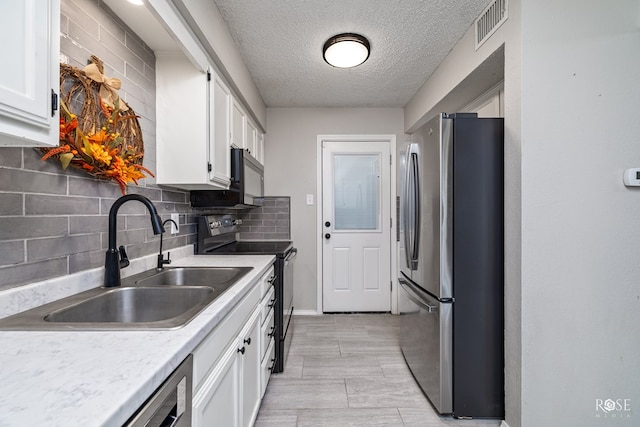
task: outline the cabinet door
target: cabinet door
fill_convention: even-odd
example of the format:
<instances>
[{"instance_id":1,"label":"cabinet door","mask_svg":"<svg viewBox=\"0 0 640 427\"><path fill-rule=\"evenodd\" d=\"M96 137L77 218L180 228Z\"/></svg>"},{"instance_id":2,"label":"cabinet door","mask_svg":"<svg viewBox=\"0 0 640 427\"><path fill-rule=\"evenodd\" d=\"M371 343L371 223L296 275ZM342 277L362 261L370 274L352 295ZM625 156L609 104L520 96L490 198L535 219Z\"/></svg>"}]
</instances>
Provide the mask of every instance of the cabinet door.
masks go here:
<instances>
[{"instance_id":1,"label":"cabinet door","mask_svg":"<svg viewBox=\"0 0 640 427\"><path fill-rule=\"evenodd\" d=\"M242 426L247 427L253 425L259 409L261 398L261 381L260 326L261 310L257 309L254 313L241 334L241 341L240 345L244 347L245 351L242 355L242 368L241 372L242 380Z\"/></svg>"},{"instance_id":2,"label":"cabinet door","mask_svg":"<svg viewBox=\"0 0 640 427\"><path fill-rule=\"evenodd\" d=\"M246 149L246 141L245 126L246 116L242 107L236 99L232 97L231 120L231 145L235 148Z\"/></svg>"},{"instance_id":3,"label":"cabinet door","mask_svg":"<svg viewBox=\"0 0 640 427\"><path fill-rule=\"evenodd\" d=\"M247 118L246 123L246 147L249 151L252 156L257 159L256 154L257 131L256 127L251 120Z\"/></svg>"},{"instance_id":4,"label":"cabinet door","mask_svg":"<svg viewBox=\"0 0 640 427\"><path fill-rule=\"evenodd\" d=\"M236 427L240 426L240 386L242 354L237 351L239 342L236 338L232 343L214 371L207 380L193 400L193 426L197 427L220 426Z\"/></svg>"},{"instance_id":5,"label":"cabinet door","mask_svg":"<svg viewBox=\"0 0 640 427\"><path fill-rule=\"evenodd\" d=\"M187 57L180 52L157 52L156 57L156 157L157 166L156 183L187 189L204 189L211 186L208 177L209 164L207 121L208 123L208 80L206 70L197 69Z\"/></svg>"},{"instance_id":6,"label":"cabinet door","mask_svg":"<svg viewBox=\"0 0 640 427\"><path fill-rule=\"evenodd\" d=\"M230 118L231 94L229 89L216 73L212 73L213 77L211 83L210 96L211 94L210 104L212 111L210 118L210 163L212 166L212 170L209 175L209 179L213 182L228 188L230 183Z\"/></svg>"},{"instance_id":7,"label":"cabinet door","mask_svg":"<svg viewBox=\"0 0 640 427\"><path fill-rule=\"evenodd\" d=\"M255 156L259 163L264 165L264 134L260 132L258 132L256 143L256 154Z\"/></svg>"},{"instance_id":8,"label":"cabinet door","mask_svg":"<svg viewBox=\"0 0 640 427\"><path fill-rule=\"evenodd\" d=\"M0 70L0 145L39 146L58 146L58 130L59 111L57 107L57 95L59 91L59 40L60 4L59 0L51 0L44 2L40 0L0 1L0 38L4 41L0 49L4 62Z\"/></svg>"}]
</instances>

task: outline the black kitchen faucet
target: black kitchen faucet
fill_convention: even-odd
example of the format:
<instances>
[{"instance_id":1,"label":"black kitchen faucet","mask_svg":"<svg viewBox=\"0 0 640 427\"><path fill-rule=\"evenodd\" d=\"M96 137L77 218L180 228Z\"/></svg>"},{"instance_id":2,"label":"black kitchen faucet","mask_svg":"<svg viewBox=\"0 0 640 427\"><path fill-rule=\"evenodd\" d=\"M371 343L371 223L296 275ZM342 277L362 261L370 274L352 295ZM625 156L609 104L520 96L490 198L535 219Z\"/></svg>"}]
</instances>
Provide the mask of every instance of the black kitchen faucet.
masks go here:
<instances>
[{"instance_id":1,"label":"black kitchen faucet","mask_svg":"<svg viewBox=\"0 0 640 427\"><path fill-rule=\"evenodd\" d=\"M110 208L109 217L108 239L109 245L105 258L105 268L104 287L113 287L120 286L120 269L129 265L129 263L124 246L120 246L118 251L116 241L117 217L118 209L126 202L132 200L137 200L144 204L148 209L154 234L160 234L165 232L162 222L153 203L147 198L141 195L135 194L132 194L119 197Z\"/></svg>"},{"instance_id":2,"label":"black kitchen faucet","mask_svg":"<svg viewBox=\"0 0 640 427\"><path fill-rule=\"evenodd\" d=\"M162 252L163 242L163 234L161 234L160 237L160 246L159 253L157 259L157 265L156 269L158 270L162 270L164 265L166 264L170 264L171 263L170 256L170 252L167 253L167 259L164 259ZM163 228L166 223L171 222L178 228L178 224L172 219L166 219L162 224Z\"/></svg>"}]
</instances>

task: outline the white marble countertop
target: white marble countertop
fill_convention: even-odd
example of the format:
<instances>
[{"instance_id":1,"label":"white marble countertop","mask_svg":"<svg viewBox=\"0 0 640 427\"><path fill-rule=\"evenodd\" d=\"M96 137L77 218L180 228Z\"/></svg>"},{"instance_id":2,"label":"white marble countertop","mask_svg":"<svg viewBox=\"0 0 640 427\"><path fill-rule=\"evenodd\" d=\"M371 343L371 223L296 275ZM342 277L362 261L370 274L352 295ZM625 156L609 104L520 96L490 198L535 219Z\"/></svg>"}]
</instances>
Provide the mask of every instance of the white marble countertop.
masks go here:
<instances>
[{"instance_id":1,"label":"white marble countertop","mask_svg":"<svg viewBox=\"0 0 640 427\"><path fill-rule=\"evenodd\" d=\"M0 331L0 426L83 426L120 426L131 416L163 381L218 323L246 293L254 282L265 272L274 260L273 256L258 255L230 256L217 255L209 256L197 255L175 260L171 266L251 266L252 270L184 327L174 330L150 331Z\"/></svg>"}]
</instances>

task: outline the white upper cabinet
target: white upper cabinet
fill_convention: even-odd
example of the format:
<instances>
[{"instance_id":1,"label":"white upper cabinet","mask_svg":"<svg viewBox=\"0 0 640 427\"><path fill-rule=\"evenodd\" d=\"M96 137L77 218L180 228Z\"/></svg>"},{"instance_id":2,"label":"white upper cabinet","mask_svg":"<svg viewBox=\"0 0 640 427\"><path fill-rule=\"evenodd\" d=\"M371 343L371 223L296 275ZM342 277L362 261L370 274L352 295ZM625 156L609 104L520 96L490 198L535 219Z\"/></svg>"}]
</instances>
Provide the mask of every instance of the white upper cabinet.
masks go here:
<instances>
[{"instance_id":1,"label":"white upper cabinet","mask_svg":"<svg viewBox=\"0 0 640 427\"><path fill-rule=\"evenodd\" d=\"M247 149L246 130L246 115L240 103L233 96L232 100L231 115L231 139L230 143L233 148Z\"/></svg>"},{"instance_id":2,"label":"white upper cabinet","mask_svg":"<svg viewBox=\"0 0 640 427\"><path fill-rule=\"evenodd\" d=\"M256 144L256 153L255 155L256 159L261 163L259 164L264 164L264 135L262 132L258 132Z\"/></svg>"},{"instance_id":3,"label":"white upper cabinet","mask_svg":"<svg viewBox=\"0 0 640 427\"><path fill-rule=\"evenodd\" d=\"M249 154L257 160L261 164L263 164L264 134L258 128L253 121L245 111L239 101L232 97L231 114L231 134L230 143L231 147L248 150Z\"/></svg>"},{"instance_id":4,"label":"white upper cabinet","mask_svg":"<svg viewBox=\"0 0 640 427\"><path fill-rule=\"evenodd\" d=\"M196 68L182 52L156 53L156 100L157 105L156 118L157 183L187 190L210 189L227 189L230 182L229 133L229 113L230 93L228 89L211 68L204 72Z\"/></svg>"},{"instance_id":5,"label":"white upper cabinet","mask_svg":"<svg viewBox=\"0 0 640 427\"><path fill-rule=\"evenodd\" d=\"M156 183L188 190L228 189L230 182L229 126L230 90L218 76L195 37L180 16L178 11L168 3L154 2L149 4L179 42L180 48L167 51L156 51Z\"/></svg>"},{"instance_id":6,"label":"white upper cabinet","mask_svg":"<svg viewBox=\"0 0 640 427\"><path fill-rule=\"evenodd\" d=\"M251 155L256 159L257 132L257 128L250 119L247 119L246 126L246 147Z\"/></svg>"},{"instance_id":7,"label":"white upper cabinet","mask_svg":"<svg viewBox=\"0 0 640 427\"><path fill-rule=\"evenodd\" d=\"M0 146L58 146L59 124L58 95L59 91L59 38L60 0L22 0L20 1L0 1L0 37L3 41L0 51L3 58L3 64L0 68Z\"/></svg>"},{"instance_id":8,"label":"white upper cabinet","mask_svg":"<svg viewBox=\"0 0 640 427\"><path fill-rule=\"evenodd\" d=\"M216 73L212 73L212 78L210 82L211 97L209 105L213 108L210 117L210 149L213 154L213 158L209 160L214 166L210 179L215 182L222 185L226 188L230 185L230 151L229 146L230 142L231 106L231 93L228 87Z\"/></svg>"}]
</instances>

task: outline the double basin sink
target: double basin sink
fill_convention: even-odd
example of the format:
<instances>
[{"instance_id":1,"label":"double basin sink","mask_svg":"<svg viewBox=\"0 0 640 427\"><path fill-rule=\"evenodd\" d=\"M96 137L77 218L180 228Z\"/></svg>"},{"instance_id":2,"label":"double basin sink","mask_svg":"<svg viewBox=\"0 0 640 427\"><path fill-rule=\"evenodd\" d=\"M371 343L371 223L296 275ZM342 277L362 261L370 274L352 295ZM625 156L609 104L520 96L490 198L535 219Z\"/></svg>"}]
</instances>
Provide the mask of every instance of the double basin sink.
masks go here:
<instances>
[{"instance_id":1,"label":"double basin sink","mask_svg":"<svg viewBox=\"0 0 640 427\"><path fill-rule=\"evenodd\" d=\"M251 267L177 267L160 270L150 270L122 280L122 286L111 288L95 288L0 320L0 330L69 330L84 329L93 330L116 329L171 329L180 327L186 324L251 270Z\"/></svg>"}]
</instances>

